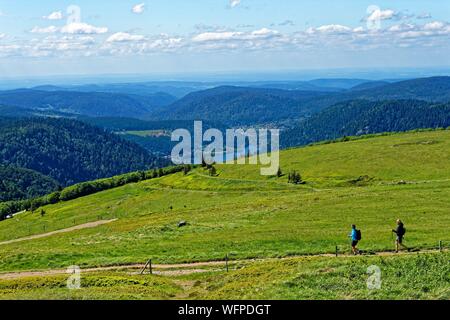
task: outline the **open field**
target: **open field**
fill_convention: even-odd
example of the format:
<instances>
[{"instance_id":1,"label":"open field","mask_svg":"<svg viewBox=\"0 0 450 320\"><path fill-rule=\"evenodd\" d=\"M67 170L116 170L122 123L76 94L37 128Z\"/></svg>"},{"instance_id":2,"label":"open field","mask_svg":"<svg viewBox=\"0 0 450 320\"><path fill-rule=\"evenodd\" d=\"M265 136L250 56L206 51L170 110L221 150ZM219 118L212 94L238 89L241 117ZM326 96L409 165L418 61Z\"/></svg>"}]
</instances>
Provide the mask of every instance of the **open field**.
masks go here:
<instances>
[{"instance_id":1,"label":"open field","mask_svg":"<svg viewBox=\"0 0 450 320\"><path fill-rule=\"evenodd\" d=\"M122 134L135 135L141 137L152 137L169 136L170 138L170 132L169 132L165 130L142 130L140 131L130 131L118 132L118 134Z\"/></svg>"},{"instance_id":2,"label":"open field","mask_svg":"<svg viewBox=\"0 0 450 320\"><path fill-rule=\"evenodd\" d=\"M367 252L393 250L392 229L397 218L403 218L407 229L406 244L415 248L428 249L437 247L439 240L450 246L450 130L402 134L281 151L281 170L286 174L293 169L299 171L307 184L298 186L287 183L287 177L260 177L258 166L217 165L218 177L209 177L201 167L185 175L180 173L125 186L70 201L44 207L45 215L23 213L10 220L0 222L0 242L36 235L101 220L118 219L111 223L37 239L0 245L0 273L31 270L62 269L76 264L83 268L127 264L142 264L150 258L156 263L174 263L221 260L228 254L232 259L266 258L333 253L337 245L341 253L349 251L347 234L353 222L362 230L363 238L360 247ZM126 271L109 271L88 275L87 287L74 293L67 292L62 282L67 276L50 276L47 286L45 278L37 279L1 280L1 298L70 298L69 293L76 298L296 298L448 298L449 255L445 253L439 255L398 257L316 258L295 258L255 263L224 275L213 271L172 277L154 276L129 276ZM368 264L383 263L388 260L386 271L387 288L371 296L362 282ZM408 288L402 288L395 296L394 283L418 279ZM187 220L188 226L179 228L177 222ZM360 279L354 283L348 279Z\"/></svg>"}]
</instances>

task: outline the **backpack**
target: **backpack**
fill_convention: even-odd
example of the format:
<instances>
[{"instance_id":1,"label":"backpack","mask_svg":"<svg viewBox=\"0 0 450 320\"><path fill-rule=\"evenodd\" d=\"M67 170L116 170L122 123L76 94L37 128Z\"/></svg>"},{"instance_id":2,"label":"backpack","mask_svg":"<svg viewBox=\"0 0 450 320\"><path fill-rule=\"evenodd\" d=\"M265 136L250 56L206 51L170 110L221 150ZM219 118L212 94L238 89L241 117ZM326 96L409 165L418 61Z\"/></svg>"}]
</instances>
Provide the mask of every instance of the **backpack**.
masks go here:
<instances>
[{"instance_id":1,"label":"backpack","mask_svg":"<svg viewBox=\"0 0 450 320\"><path fill-rule=\"evenodd\" d=\"M359 241L362 239L361 232L360 230L356 230L356 239Z\"/></svg>"},{"instance_id":2,"label":"backpack","mask_svg":"<svg viewBox=\"0 0 450 320\"><path fill-rule=\"evenodd\" d=\"M402 228L400 228L398 236L399 235L400 236L404 236L406 232L406 227L405 229L402 225Z\"/></svg>"}]
</instances>

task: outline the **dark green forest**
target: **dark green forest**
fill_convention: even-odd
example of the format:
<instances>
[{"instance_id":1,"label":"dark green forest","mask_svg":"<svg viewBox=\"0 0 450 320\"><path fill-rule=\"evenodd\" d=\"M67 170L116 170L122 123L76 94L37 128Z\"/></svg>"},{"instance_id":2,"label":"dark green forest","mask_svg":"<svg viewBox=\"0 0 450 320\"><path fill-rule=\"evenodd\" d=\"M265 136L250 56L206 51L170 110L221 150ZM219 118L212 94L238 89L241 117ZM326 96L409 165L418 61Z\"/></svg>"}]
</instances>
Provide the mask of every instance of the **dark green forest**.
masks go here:
<instances>
[{"instance_id":1,"label":"dark green forest","mask_svg":"<svg viewBox=\"0 0 450 320\"><path fill-rule=\"evenodd\" d=\"M12 200L18 200L39 197L59 189L59 184L54 180L35 171L27 169L8 166L0 166L0 202Z\"/></svg>"},{"instance_id":2,"label":"dark green forest","mask_svg":"<svg viewBox=\"0 0 450 320\"><path fill-rule=\"evenodd\" d=\"M78 182L113 176L123 173L146 169L167 164L163 159L150 155L147 151L135 144L124 140L118 136L107 132L103 130L78 121L67 119L37 118L4 121L0 127L0 165L11 165L34 170L52 178L64 186L70 185Z\"/></svg>"},{"instance_id":3,"label":"dark green forest","mask_svg":"<svg viewBox=\"0 0 450 320\"><path fill-rule=\"evenodd\" d=\"M423 101L413 100L378 101L356 100L338 104L323 111L302 122L295 128L286 131L281 134L281 144L283 148L288 147L304 145L319 141L336 139L341 137L386 132L406 131L415 129L426 128L450 127L450 103L442 104L431 103Z\"/></svg>"}]
</instances>

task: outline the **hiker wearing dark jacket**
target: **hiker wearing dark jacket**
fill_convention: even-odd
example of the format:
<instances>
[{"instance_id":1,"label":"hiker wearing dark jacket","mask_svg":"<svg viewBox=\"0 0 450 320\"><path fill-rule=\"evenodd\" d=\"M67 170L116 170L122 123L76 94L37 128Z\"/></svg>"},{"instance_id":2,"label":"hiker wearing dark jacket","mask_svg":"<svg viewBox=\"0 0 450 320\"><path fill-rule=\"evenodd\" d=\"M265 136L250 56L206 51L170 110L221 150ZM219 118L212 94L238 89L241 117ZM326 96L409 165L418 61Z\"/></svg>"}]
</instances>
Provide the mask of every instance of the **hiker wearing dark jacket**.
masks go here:
<instances>
[{"instance_id":1,"label":"hiker wearing dark jacket","mask_svg":"<svg viewBox=\"0 0 450 320\"><path fill-rule=\"evenodd\" d=\"M396 239L395 243L396 253L398 253L400 248L401 247L405 249L409 249L403 244L403 238L406 232L406 230L403 223L399 218L396 222L397 224L397 228L392 230L392 232L396 234Z\"/></svg>"},{"instance_id":2,"label":"hiker wearing dark jacket","mask_svg":"<svg viewBox=\"0 0 450 320\"><path fill-rule=\"evenodd\" d=\"M357 247L359 241L358 236L358 232L356 228L356 225L352 225L352 229L350 234L349 235L350 239L351 237L351 245L353 254L355 255L359 254L359 251Z\"/></svg>"}]
</instances>

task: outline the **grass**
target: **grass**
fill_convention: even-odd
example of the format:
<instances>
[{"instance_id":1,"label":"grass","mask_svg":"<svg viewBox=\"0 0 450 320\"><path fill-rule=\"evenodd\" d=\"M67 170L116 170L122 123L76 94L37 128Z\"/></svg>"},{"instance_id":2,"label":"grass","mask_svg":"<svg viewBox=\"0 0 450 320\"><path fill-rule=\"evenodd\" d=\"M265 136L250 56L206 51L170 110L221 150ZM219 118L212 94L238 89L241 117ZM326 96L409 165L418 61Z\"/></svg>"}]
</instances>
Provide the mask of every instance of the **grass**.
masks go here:
<instances>
[{"instance_id":1,"label":"grass","mask_svg":"<svg viewBox=\"0 0 450 320\"><path fill-rule=\"evenodd\" d=\"M287 299L303 300L310 299L435 299L450 300L450 253L437 253L433 254L407 255L394 257L359 257L337 258L308 257L245 263L234 267L227 273L223 270L212 269L208 272L178 276L136 275L129 270L102 272L81 275L81 290L70 290L66 288L67 276L49 276L41 278L31 278L16 280L0 280L0 299L158 299L274 299L278 300ZM368 270L369 266L377 266L380 271L381 285L379 289L368 290L367 283L369 277Z\"/></svg>"},{"instance_id":2,"label":"grass","mask_svg":"<svg viewBox=\"0 0 450 320\"><path fill-rule=\"evenodd\" d=\"M436 248L440 239L449 246L450 205L450 130L402 134L294 149L281 152L281 170L286 174L293 169L299 171L307 185L295 186L287 183L287 177L266 177L260 175L258 166L231 165L217 165L219 177L209 177L203 169L195 169L187 175L181 173L125 186L74 200L44 207L47 215L25 213L0 223L0 242L60 229L97 220L119 218L116 222L101 226L29 241L0 245L0 272L62 268L75 264L84 267L137 263L143 263L151 257L155 263L169 263L220 260L228 253L235 259L282 257L334 252L336 245L343 252L347 252L349 227L354 222L362 231L361 248L370 251L393 250L393 240L391 231L397 218L403 218L407 227L406 245L419 248ZM189 222L186 227L178 228L177 223L182 220ZM369 176L360 183L354 183L362 176ZM220 290L212 297L233 297L219 294ZM286 298L293 287L280 295ZM218 279L211 278L210 285L217 284ZM349 264L343 264L342 268L348 268ZM432 298L431 294L420 297Z\"/></svg>"}]
</instances>

